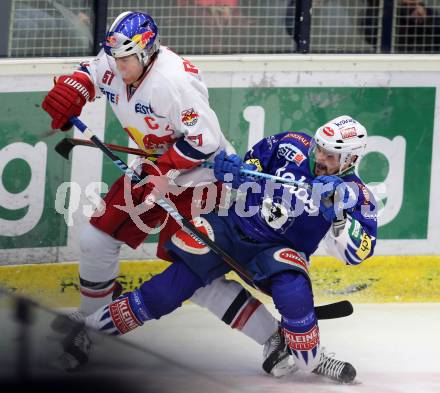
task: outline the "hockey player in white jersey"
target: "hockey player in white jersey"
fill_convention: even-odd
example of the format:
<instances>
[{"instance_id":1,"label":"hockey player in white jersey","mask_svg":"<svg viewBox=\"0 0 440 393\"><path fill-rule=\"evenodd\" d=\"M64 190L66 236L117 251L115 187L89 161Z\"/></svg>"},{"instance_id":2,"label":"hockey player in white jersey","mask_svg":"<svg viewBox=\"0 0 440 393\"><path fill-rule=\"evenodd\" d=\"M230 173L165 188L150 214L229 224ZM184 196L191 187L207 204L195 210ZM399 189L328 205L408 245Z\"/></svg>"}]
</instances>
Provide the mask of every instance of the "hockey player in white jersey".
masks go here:
<instances>
[{"instance_id":1,"label":"hockey player in white jersey","mask_svg":"<svg viewBox=\"0 0 440 393\"><path fill-rule=\"evenodd\" d=\"M160 44L157 25L148 14L137 12L125 12L118 16L107 33L103 49L93 61L83 63L72 75L58 77L53 88L44 99L41 107L52 117L52 128L68 131L72 126L68 118L80 115L84 104L102 96L106 98L125 132L142 150L162 154L154 166L143 165L143 175L165 175L178 186L186 186L168 196L183 216L191 218L191 204L198 194L203 199L197 186L217 181L210 170L200 168L200 163L214 157L219 150L231 148L221 131L216 115L209 105L207 88L197 67ZM151 193L154 187L151 183L135 189L123 176L113 184L105 198L105 211L98 212L82 232L80 243L81 252L79 262L81 305L75 316L80 319L110 302L115 291L119 268L118 255L123 242L135 249L146 239L148 232L145 228L153 228L163 225L159 238L157 256L165 260L170 260L162 245L178 230L179 225L158 206L154 206L140 216L143 226L135 224L130 213L116 206L126 206L126 190L131 191L131 197L135 205L141 204ZM192 301L208 309L230 326L239 329L258 343L265 345L264 354L271 361L263 363L266 372L279 376L289 373L295 367L285 344L279 345L278 321L238 283L221 278L194 294Z\"/></svg>"}]
</instances>

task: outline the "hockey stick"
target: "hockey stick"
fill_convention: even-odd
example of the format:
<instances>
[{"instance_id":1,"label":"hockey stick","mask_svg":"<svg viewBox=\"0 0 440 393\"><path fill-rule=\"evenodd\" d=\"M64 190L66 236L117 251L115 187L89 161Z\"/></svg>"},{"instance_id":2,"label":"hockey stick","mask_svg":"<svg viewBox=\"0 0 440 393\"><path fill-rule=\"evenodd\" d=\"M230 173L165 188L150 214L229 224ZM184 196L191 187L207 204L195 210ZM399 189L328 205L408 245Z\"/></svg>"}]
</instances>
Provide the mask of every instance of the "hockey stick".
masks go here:
<instances>
[{"instance_id":1,"label":"hockey stick","mask_svg":"<svg viewBox=\"0 0 440 393\"><path fill-rule=\"evenodd\" d=\"M262 289L255 285L249 272L243 268L225 251L221 248L206 235L198 230L190 221L185 218L164 199L158 195L155 203L161 207L173 217L177 223L190 232L200 241L206 245L243 278L258 290L264 293ZM142 181L141 177L136 174L133 170L107 147L100 140L81 120L72 116L69 120L87 137L101 149L105 155L107 155L118 168L128 176L133 182L138 183ZM317 319L326 319L343 317L352 314L353 310L351 303L347 301L342 301L336 303L315 307L315 311Z\"/></svg>"},{"instance_id":2,"label":"hockey stick","mask_svg":"<svg viewBox=\"0 0 440 393\"><path fill-rule=\"evenodd\" d=\"M75 146L84 146L98 148L95 144L89 141L75 138L64 138L55 146L55 150L66 159L69 160L69 154ZM239 172L247 175L252 179L256 179L260 178L267 179L271 181L286 184L293 184L310 190L310 185L305 183L268 174L256 171L244 169L242 168ZM161 155L149 154L140 149L125 147L120 145L110 144L103 144L114 151L127 153L141 156L153 161ZM205 162L201 165L206 168L213 169L214 165L212 162Z\"/></svg>"},{"instance_id":3,"label":"hockey stick","mask_svg":"<svg viewBox=\"0 0 440 393\"><path fill-rule=\"evenodd\" d=\"M240 173L248 175L248 177L254 180L260 178L269 180L273 182L285 184L290 184L298 186L302 188L309 189L311 188L310 184L305 183L290 179L283 178L279 176L272 175L265 173L241 168ZM214 164L211 162L204 162L201 166L212 169L214 168Z\"/></svg>"},{"instance_id":4,"label":"hockey stick","mask_svg":"<svg viewBox=\"0 0 440 393\"><path fill-rule=\"evenodd\" d=\"M55 151L63 157L69 161L69 155L72 149L76 146L84 146L96 148L98 147L93 143L88 140L79 139L75 138L63 138L55 147ZM149 159L154 159L158 157L158 155L150 154L140 149L133 148L112 144L105 144L105 146L114 151L122 152L127 153L145 157Z\"/></svg>"}]
</instances>

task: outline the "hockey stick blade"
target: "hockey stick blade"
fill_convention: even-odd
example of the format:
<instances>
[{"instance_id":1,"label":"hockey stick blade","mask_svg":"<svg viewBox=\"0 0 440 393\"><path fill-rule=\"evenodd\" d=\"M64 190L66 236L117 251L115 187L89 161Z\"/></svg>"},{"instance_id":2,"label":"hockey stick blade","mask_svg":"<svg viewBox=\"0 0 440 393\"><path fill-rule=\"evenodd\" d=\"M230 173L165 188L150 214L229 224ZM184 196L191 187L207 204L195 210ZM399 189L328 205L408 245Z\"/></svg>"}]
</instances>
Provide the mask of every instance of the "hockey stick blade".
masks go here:
<instances>
[{"instance_id":1,"label":"hockey stick blade","mask_svg":"<svg viewBox=\"0 0 440 393\"><path fill-rule=\"evenodd\" d=\"M55 146L55 150L65 159L69 160L69 155L72 149L76 146L84 146L88 147L97 148L95 144L87 140L72 138L64 138ZM107 147L115 151L131 154L137 155L148 159L154 161L161 155L152 153L148 153L140 149L133 148L111 144L103 144Z\"/></svg>"},{"instance_id":2,"label":"hockey stick blade","mask_svg":"<svg viewBox=\"0 0 440 393\"><path fill-rule=\"evenodd\" d=\"M55 151L61 155L61 156L67 160L69 160L69 155L70 151L74 148L75 144L71 142L71 138L64 138L60 142L59 141L55 147Z\"/></svg>"},{"instance_id":3,"label":"hockey stick blade","mask_svg":"<svg viewBox=\"0 0 440 393\"><path fill-rule=\"evenodd\" d=\"M328 319L332 319L345 317L351 315L353 312L353 307L351 303L347 300L337 302L320 306L316 306L315 309L316 316L318 320Z\"/></svg>"}]
</instances>

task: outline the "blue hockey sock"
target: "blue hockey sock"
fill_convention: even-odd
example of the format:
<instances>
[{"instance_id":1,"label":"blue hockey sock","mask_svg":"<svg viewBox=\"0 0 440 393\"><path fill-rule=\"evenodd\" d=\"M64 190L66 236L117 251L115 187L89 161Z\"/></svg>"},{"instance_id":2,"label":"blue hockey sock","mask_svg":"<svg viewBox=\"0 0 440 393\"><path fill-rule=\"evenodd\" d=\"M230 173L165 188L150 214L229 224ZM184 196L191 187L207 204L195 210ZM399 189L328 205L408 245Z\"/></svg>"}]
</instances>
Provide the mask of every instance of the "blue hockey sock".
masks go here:
<instances>
[{"instance_id":1,"label":"blue hockey sock","mask_svg":"<svg viewBox=\"0 0 440 393\"><path fill-rule=\"evenodd\" d=\"M112 302L98 310L86 318L85 322L87 326L97 329L106 334L115 335L119 335L124 334L142 325L146 320L153 319L144 304L139 289L137 289L119 297Z\"/></svg>"},{"instance_id":2,"label":"blue hockey sock","mask_svg":"<svg viewBox=\"0 0 440 393\"><path fill-rule=\"evenodd\" d=\"M141 285L140 290L145 307L152 318L157 319L170 313L182 305L182 302L190 298L196 290L204 285L200 278L185 264L182 261L178 260L171 264L168 268Z\"/></svg>"},{"instance_id":3,"label":"blue hockey sock","mask_svg":"<svg viewBox=\"0 0 440 393\"><path fill-rule=\"evenodd\" d=\"M287 271L272 277L271 286L273 299L276 306L282 316L281 323L281 327L287 344L296 360L296 364L302 369L307 371L311 371L316 367L319 360L319 330L316 317L314 310L313 295L309 280L302 273L291 271Z\"/></svg>"}]
</instances>

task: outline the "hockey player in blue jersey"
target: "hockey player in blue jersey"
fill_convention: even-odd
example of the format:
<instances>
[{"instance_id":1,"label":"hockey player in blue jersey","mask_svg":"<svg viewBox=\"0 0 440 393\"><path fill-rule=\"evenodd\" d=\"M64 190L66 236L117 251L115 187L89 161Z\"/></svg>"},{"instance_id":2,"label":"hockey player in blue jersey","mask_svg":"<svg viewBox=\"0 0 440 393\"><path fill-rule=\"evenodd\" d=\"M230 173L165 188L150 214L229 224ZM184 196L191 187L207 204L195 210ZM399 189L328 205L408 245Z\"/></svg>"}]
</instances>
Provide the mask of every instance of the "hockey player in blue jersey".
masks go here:
<instances>
[{"instance_id":1,"label":"hockey player in blue jersey","mask_svg":"<svg viewBox=\"0 0 440 393\"><path fill-rule=\"evenodd\" d=\"M324 238L330 252L348 265L357 265L372 255L375 247L377 225L375 201L371 193L353 171L364 153L367 141L367 132L361 124L349 116L340 116L319 128L313 138L303 133L287 132L268 137L260 141L246 154L244 163L239 156L222 153L216 157L214 170L216 177L238 190L239 197L228 210L209 213L194 220L196 226L205 233L221 248L227 251L252 277L254 283L272 296L275 305L281 315L280 330L282 334L267 348L266 359L270 360L271 352L278 346L288 346L298 369L320 374L342 382L351 382L357 373L350 363L337 360L327 355L321 348L318 324L314 309L312 286L308 273L310 257ZM135 290L124 295L86 318L86 325L110 334L124 334L151 319L158 319L176 309L198 289L231 270L220 257L184 230L179 230L167 245L174 261L170 267ZM292 181L288 184L273 183L267 180L249 180L240 171L244 166Z\"/></svg>"}]
</instances>

